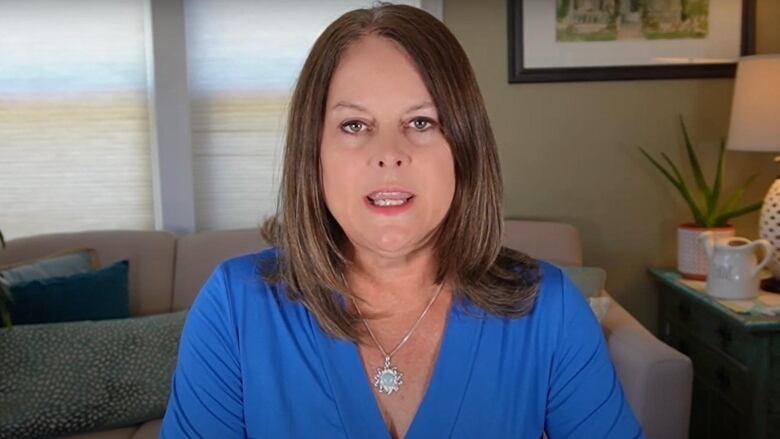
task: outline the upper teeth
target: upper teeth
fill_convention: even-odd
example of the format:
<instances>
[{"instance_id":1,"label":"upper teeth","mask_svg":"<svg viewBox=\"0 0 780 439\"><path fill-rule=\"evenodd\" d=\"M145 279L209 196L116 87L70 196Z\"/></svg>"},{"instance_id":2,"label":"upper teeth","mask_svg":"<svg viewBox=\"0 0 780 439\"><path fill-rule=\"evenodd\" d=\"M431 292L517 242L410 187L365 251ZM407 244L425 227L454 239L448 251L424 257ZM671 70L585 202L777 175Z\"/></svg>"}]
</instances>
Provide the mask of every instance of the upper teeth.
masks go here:
<instances>
[{"instance_id":1,"label":"upper teeth","mask_svg":"<svg viewBox=\"0 0 780 439\"><path fill-rule=\"evenodd\" d=\"M374 205L381 206L396 206L404 204L408 200L404 199L379 199L375 200L372 200Z\"/></svg>"},{"instance_id":2,"label":"upper teeth","mask_svg":"<svg viewBox=\"0 0 780 439\"><path fill-rule=\"evenodd\" d=\"M406 199L411 198L412 194L404 192L392 192L378 191L373 193L369 194L369 197L373 199L389 198L400 199Z\"/></svg>"},{"instance_id":3,"label":"upper teeth","mask_svg":"<svg viewBox=\"0 0 780 439\"><path fill-rule=\"evenodd\" d=\"M402 205L408 201L412 196L411 194L403 192L383 192L379 191L368 195L373 204L379 206L397 206Z\"/></svg>"}]
</instances>

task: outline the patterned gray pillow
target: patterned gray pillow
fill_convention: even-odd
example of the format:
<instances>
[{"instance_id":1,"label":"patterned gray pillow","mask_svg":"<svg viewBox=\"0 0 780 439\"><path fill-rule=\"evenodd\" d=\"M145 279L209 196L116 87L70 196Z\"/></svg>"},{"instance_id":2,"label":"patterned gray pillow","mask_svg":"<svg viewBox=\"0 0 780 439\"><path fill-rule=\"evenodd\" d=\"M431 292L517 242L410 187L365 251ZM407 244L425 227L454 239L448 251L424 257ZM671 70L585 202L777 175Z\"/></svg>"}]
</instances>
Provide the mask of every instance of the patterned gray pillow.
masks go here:
<instances>
[{"instance_id":1,"label":"patterned gray pillow","mask_svg":"<svg viewBox=\"0 0 780 439\"><path fill-rule=\"evenodd\" d=\"M33 438L59 436L82 432L122 427L162 417L167 404L178 348L178 343L187 310L173 313L123 319L23 325L0 330L0 438Z\"/></svg>"}]
</instances>

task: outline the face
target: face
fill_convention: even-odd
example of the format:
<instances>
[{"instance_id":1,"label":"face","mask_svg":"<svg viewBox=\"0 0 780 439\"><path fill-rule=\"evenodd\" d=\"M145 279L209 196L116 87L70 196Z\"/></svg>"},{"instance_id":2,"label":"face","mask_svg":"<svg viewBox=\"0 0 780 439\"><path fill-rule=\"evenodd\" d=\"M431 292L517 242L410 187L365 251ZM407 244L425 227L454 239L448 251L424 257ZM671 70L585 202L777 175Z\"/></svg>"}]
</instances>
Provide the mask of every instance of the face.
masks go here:
<instances>
[{"instance_id":1,"label":"face","mask_svg":"<svg viewBox=\"0 0 780 439\"><path fill-rule=\"evenodd\" d=\"M440 129L437 109L412 60L403 49L390 39L377 36L367 36L355 42L345 51L329 85L320 156L325 199L327 206L344 231L355 251L366 251L385 257L403 256L422 248L427 235L442 222L451 204L455 187L454 165L450 147Z\"/></svg>"}]
</instances>

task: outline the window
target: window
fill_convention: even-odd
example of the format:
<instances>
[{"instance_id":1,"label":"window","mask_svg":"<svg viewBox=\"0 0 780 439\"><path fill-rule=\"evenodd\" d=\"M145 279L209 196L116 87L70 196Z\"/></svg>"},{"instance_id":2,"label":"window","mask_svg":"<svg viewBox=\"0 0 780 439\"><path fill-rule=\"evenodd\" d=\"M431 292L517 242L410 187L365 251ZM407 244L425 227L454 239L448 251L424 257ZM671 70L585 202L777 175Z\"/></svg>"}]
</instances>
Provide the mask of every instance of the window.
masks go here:
<instances>
[{"instance_id":1,"label":"window","mask_svg":"<svg viewBox=\"0 0 780 439\"><path fill-rule=\"evenodd\" d=\"M182 233L198 230L254 227L275 210L282 161L283 137L288 101L301 66L314 40L331 21L350 9L371 6L375 0L172 0L165 9L150 0L0 0L0 228L8 239L44 233L105 229L154 229L156 216L181 214ZM173 129L184 147L174 149L168 140L157 147L170 154L163 160L154 148L155 123L149 122L153 103L163 99L166 108L189 108L191 146L181 134L188 124ZM173 74L150 76L186 46L186 67ZM398 1L424 8L441 17L441 0ZM150 95L150 83L169 91L172 84L188 84L188 92ZM193 180L162 177L182 176L181 162L189 162L191 150ZM194 202L195 218L182 207ZM164 196L154 185L167 181ZM156 51L152 51L151 42L163 42ZM173 213L155 207L155 200ZM154 30L148 18L159 25Z\"/></svg>"},{"instance_id":2,"label":"window","mask_svg":"<svg viewBox=\"0 0 780 439\"><path fill-rule=\"evenodd\" d=\"M347 11L373 5L371 0L297 0L281 2L272 0L236 0L215 2L210 0L186 0L187 52L191 107L196 223L198 229L223 229L258 226L264 218L275 211L281 168L286 111L295 81L311 46L328 24ZM408 1L403 3L420 6L420 2Z\"/></svg>"},{"instance_id":3,"label":"window","mask_svg":"<svg viewBox=\"0 0 780 439\"><path fill-rule=\"evenodd\" d=\"M145 39L145 12L143 0L48 0L0 1L0 227L7 238L44 233L96 229L150 229L154 228L147 95Z\"/></svg>"}]
</instances>

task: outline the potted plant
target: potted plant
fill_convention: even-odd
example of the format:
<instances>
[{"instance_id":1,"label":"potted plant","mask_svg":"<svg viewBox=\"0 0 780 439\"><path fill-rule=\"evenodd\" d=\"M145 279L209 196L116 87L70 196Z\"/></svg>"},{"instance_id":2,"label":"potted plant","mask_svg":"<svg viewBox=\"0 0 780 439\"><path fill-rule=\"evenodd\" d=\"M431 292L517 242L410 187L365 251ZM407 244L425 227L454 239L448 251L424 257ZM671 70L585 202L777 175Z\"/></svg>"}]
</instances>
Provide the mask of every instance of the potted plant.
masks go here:
<instances>
[{"instance_id":1,"label":"potted plant","mask_svg":"<svg viewBox=\"0 0 780 439\"><path fill-rule=\"evenodd\" d=\"M693 222L681 224L678 228L677 239L677 269L684 277L701 280L706 279L708 260L702 245L698 241L698 236L704 231L712 231L716 238L734 236L734 227L728 222L737 217L760 209L763 202L758 202L742 207L736 208L747 188L759 174L752 175L726 199L722 200L722 188L725 169L725 140L720 141L717 166L712 186L708 185L702 172L697 155L692 145L682 115L680 121L683 134L687 155L695 182L695 188L689 189L677 167L665 153L660 153L669 168L666 168L643 149L639 148L645 156L671 183L678 191L689 207L693 216Z\"/></svg>"}]
</instances>

